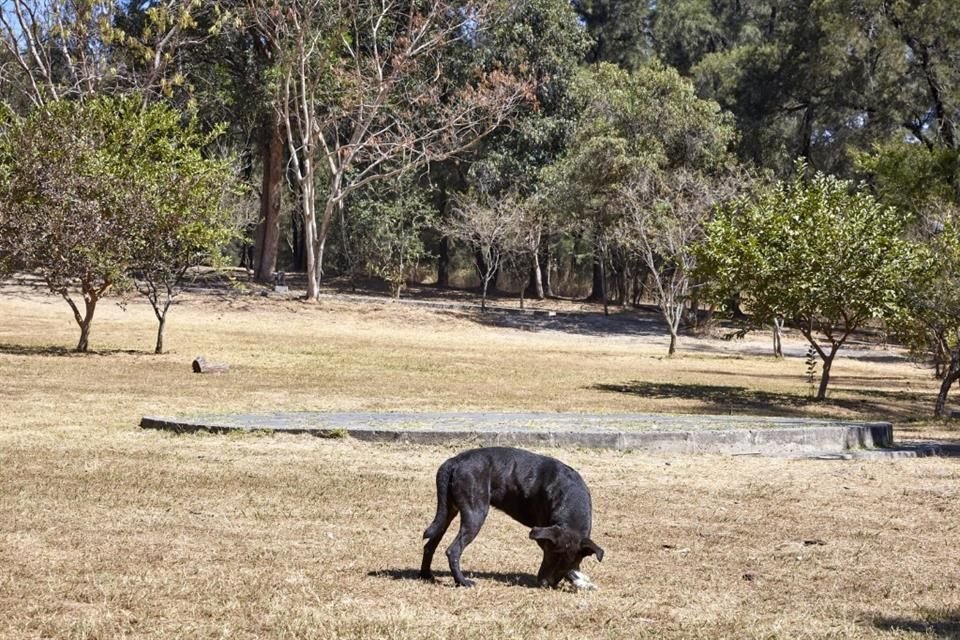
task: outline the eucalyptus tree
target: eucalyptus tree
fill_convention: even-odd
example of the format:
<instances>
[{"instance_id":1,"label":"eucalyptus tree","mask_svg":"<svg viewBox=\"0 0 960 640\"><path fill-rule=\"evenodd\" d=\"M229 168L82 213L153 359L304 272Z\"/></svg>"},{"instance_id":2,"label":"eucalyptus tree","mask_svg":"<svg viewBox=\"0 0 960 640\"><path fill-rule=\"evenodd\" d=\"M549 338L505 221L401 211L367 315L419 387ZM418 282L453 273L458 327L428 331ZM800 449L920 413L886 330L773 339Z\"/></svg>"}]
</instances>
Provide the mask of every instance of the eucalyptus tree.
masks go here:
<instances>
[{"instance_id":1,"label":"eucalyptus tree","mask_svg":"<svg viewBox=\"0 0 960 640\"><path fill-rule=\"evenodd\" d=\"M0 83L35 108L63 99L83 100L105 92L132 91L145 95L169 97L187 81L181 72L183 58L193 44L206 36L195 31L197 16L209 10L209 6L188 0L158 0L140 12L140 24L133 25L124 10L137 8L108 0L0 0L0 48L11 63L0 65Z\"/></svg>"},{"instance_id":2,"label":"eucalyptus tree","mask_svg":"<svg viewBox=\"0 0 960 640\"><path fill-rule=\"evenodd\" d=\"M540 189L539 172L563 153L570 141L577 116L577 106L571 93L577 71L592 43L571 4L560 0L522 0L505 5L503 16L479 36L458 64L468 66L478 62L484 66L502 69L514 75L529 77L533 83L533 99L520 105L509 126L499 128L468 153L436 168L431 167L430 183L438 193L438 204L448 207L440 216L449 215L457 194L474 187L495 195L511 193L521 200L534 196ZM529 258L531 272L529 278L538 297L545 296L549 283L545 264L547 239L552 228L559 226L547 207L525 207L528 250L523 261Z\"/></svg>"},{"instance_id":3,"label":"eucalyptus tree","mask_svg":"<svg viewBox=\"0 0 960 640\"><path fill-rule=\"evenodd\" d=\"M326 243L335 215L349 194L373 182L392 178L463 151L507 121L522 102L531 98L531 84L501 71L476 66L451 79L444 74L444 60L458 48L466 47L497 18L498 3L491 0L462 6L453 0L371 2L367 0L351 0L335 6L321 0L311 0L289 6L277 2L251 4L262 30L279 43L278 64L275 80L293 173L300 193L306 243L307 299L317 299Z\"/></svg>"}]
</instances>

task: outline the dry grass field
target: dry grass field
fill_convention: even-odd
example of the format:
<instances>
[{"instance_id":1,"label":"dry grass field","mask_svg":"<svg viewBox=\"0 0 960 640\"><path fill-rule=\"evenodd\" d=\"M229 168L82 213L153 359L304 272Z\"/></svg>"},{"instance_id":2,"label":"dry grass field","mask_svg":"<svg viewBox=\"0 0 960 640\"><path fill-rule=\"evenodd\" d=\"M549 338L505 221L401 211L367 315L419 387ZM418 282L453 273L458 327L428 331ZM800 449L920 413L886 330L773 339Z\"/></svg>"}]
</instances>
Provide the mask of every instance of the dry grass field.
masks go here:
<instances>
[{"instance_id":1,"label":"dry grass field","mask_svg":"<svg viewBox=\"0 0 960 640\"><path fill-rule=\"evenodd\" d=\"M960 638L959 458L839 461L717 456L671 457L636 453L548 450L579 469L595 495L594 538L607 552L603 563L583 563L599 591L578 593L532 587L540 552L521 526L494 512L462 562L479 585L473 590L454 589L441 552L437 555L438 585L413 580L419 563L420 535L434 513L434 469L458 447L415 447L279 436L176 436L137 428L142 414L264 410L444 410L645 411L830 416L894 420L899 437L954 437L951 426L926 423L936 385L927 371L895 358L843 358L836 363L830 403L810 404L802 357L776 361L741 344L686 338L681 357L667 359L661 337L628 332L607 335L569 330L540 331L494 326L462 313L330 300L317 305L237 295L190 295L170 313L166 355L152 356L154 322L148 306L103 304L94 325L89 356L70 354L77 332L65 303L51 296L9 285L0 294L0 638ZM190 374L190 361L200 355L232 364L226 376Z\"/></svg>"}]
</instances>

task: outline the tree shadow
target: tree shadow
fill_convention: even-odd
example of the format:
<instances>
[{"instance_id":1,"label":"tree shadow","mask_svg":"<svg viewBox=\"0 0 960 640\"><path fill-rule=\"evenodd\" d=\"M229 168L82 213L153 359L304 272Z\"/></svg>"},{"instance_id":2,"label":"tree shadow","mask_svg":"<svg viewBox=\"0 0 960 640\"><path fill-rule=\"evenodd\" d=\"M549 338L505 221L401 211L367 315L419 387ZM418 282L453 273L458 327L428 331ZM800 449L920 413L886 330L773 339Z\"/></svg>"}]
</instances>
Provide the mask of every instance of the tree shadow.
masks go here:
<instances>
[{"instance_id":1,"label":"tree shadow","mask_svg":"<svg viewBox=\"0 0 960 640\"><path fill-rule=\"evenodd\" d=\"M131 349L111 349L97 350L91 349L86 352L79 352L72 348L60 346L17 345L0 343L0 354L8 355L29 356L66 357L101 356L106 356L122 354L131 355L151 354L154 352Z\"/></svg>"},{"instance_id":2,"label":"tree shadow","mask_svg":"<svg viewBox=\"0 0 960 640\"><path fill-rule=\"evenodd\" d=\"M489 580L512 586L517 586L529 588L539 588L535 577L529 574L509 572L464 571L465 577L481 580ZM419 570L413 569L386 569L370 571L367 576L378 578L387 578L395 580L419 580ZM434 571L434 577L452 578L452 574L448 571Z\"/></svg>"},{"instance_id":3,"label":"tree shadow","mask_svg":"<svg viewBox=\"0 0 960 640\"><path fill-rule=\"evenodd\" d=\"M844 389L844 391L864 397L846 398L828 398L821 402L810 397L752 389L741 386L665 383L642 381L632 381L623 384L600 383L592 385L590 389L658 399L688 399L714 405L715 409L724 412L782 416L809 416L811 408L838 408L866 417L880 415L901 420L918 418L919 414L915 407L902 406L906 403L921 403L926 400L932 407L932 400L927 400L923 393L876 390ZM887 402L897 403L892 408Z\"/></svg>"},{"instance_id":4,"label":"tree shadow","mask_svg":"<svg viewBox=\"0 0 960 640\"><path fill-rule=\"evenodd\" d=\"M960 638L960 613L954 613L939 611L930 611L921 618L879 616L872 619L873 627L883 631L896 632L909 632L922 634L926 637L931 637L949 639L955 639Z\"/></svg>"},{"instance_id":5,"label":"tree shadow","mask_svg":"<svg viewBox=\"0 0 960 640\"><path fill-rule=\"evenodd\" d=\"M606 317L602 313L584 312L557 312L554 316L538 311L533 311L489 309L486 313L470 314L469 319L480 325L494 327L536 332L543 331L553 331L577 335L598 336L650 336L665 337L667 333L666 326L656 318L634 313L614 313Z\"/></svg>"}]
</instances>

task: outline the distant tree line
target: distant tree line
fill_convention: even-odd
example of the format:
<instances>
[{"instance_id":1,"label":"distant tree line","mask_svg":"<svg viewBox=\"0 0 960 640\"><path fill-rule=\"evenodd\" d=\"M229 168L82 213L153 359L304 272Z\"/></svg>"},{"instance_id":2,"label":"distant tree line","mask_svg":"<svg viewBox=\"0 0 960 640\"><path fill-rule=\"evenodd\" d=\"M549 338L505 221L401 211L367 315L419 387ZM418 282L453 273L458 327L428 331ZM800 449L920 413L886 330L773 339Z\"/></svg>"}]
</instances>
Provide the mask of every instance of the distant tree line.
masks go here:
<instances>
[{"instance_id":1,"label":"distant tree line","mask_svg":"<svg viewBox=\"0 0 960 640\"><path fill-rule=\"evenodd\" d=\"M159 317L158 352L166 312L188 267L222 260L242 229L249 232L252 277L268 284L277 270L305 272L310 301L329 275L380 279L397 296L412 276L426 272L437 287L450 286L457 259L471 263L485 303L490 289L510 288L523 298L575 293L609 306L654 303L670 329L672 354L681 330L713 312L744 313L747 328L792 326L805 336L822 366L818 398L825 397L833 358L855 330L879 321L930 362L943 381L937 413L960 374L960 236L956 225L960 194L960 5L952 0L676 0L632 3L609 0L221 1L0 0L0 269L34 269L71 305L82 331L78 349L86 349L95 304L111 287L134 286L150 298ZM573 275L559 283L560 264Z\"/></svg>"}]
</instances>

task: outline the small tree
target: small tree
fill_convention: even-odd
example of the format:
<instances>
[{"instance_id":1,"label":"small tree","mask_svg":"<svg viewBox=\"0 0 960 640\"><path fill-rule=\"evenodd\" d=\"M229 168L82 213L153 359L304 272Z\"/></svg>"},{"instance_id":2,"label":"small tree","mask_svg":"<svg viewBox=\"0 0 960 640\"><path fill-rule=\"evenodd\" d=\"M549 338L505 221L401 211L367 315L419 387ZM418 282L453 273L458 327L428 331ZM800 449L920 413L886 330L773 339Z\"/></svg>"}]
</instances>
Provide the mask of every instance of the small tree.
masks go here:
<instances>
[{"instance_id":1,"label":"small tree","mask_svg":"<svg viewBox=\"0 0 960 640\"><path fill-rule=\"evenodd\" d=\"M702 240L704 227L713 206L720 200L731 197L736 189L734 182L726 177L715 176L679 169L669 174L648 174L644 179L635 181L624 193L625 215L619 227L620 242L641 262L652 282L651 293L668 327L670 338L668 354L675 355L680 325L684 319L688 303L693 291L696 244Z\"/></svg>"},{"instance_id":2,"label":"small tree","mask_svg":"<svg viewBox=\"0 0 960 640\"><path fill-rule=\"evenodd\" d=\"M0 143L0 164L6 165L0 186L0 209L7 228L0 240L0 255L9 256L19 267L38 270L51 291L64 297L81 329L76 351L87 352L91 327L97 303L110 288L123 282L132 256L129 227L133 222L126 214L126 197L134 187L114 174L119 160L105 150L126 137L117 128L111 107L103 100L86 105L68 102L52 102L25 119L10 119ZM79 289L80 299L76 299L74 284Z\"/></svg>"},{"instance_id":3,"label":"small tree","mask_svg":"<svg viewBox=\"0 0 960 640\"><path fill-rule=\"evenodd\" d=\"M51 291L64 297L81 329L76 351L87 352L96 305L110 289L126 284L133 269L155 285L176 281L199 247L209 247L224 236L212 222L219 219L212 208L229 179L224 167L203 160L197 147L201 139L195 131L181 129L178 115L163 105L145 106L137 98L100 98L84 102L52 101L25 119L9 118L0 130L0 221L5 231L0 237L0 263L6 259L18 267L39 271Z\"/></svg>"},{"instance_id":4,"label":"small tree","mask_svg":"<svg viewBox=\"0 0 960 640\"><path fill-rule=\"evenodd\" d=\"M410 269L428 256L422 238L423 232L434 224L435 211L425 200L423 194L405 181L397 180L380 184L380 189L365 191L358 197L351 200L348 205L352 211L350 216L342 221L344 240L341 251L351 268L352 274L360 272L381 278L388 283L392 297L399 298Z\"/></svg>"},{"instance_id":5,"label":"small tree","mask_svg":"<svg viewBox=\"0 0 960 640\"><path fill-rule=\"evenodd\" d=\"M935 417L943 417L950 390L960 378L960 225L960 221L951 215L933 237L928 240L926 269L918 272L911 280L906 297L908 312L895 326L900 336L906 340L914 353L931 356L941 381L934 409Z\"/></svg>"},{"instance_id":6,"label":"small tree","mask_svg":"<svg viewBox=\"0 0 960 640\"><path fill-rule=\"evenodd\" d=\"M869 175L874 189L880 199L913 214L916 222L911 230L922 245L928 258L925 269L916 274L907 289L907 313L894 325L899 338L906 341L914 355L931 361L941 385L934 409L935 416L940 417L944 414L948 392L960 377L960 216L957 169L960 164L960 153L957 149L926 145L910 144L897 140L875 147L857 158L860 169Z\"/></svg>"},{"instance_id":7,"label":"small tree","mask_svg":"<svg viewBox=\"0 0 960 640\"><path fill-rule=\"evenodd\" d=\"M477 268L482 286L481 310L485 310L488 290L490 284L501 265L505 257L516 251L517 230L520 225L520 207L514 194L507 194L497 197L486 194L481 193L462 198L443 228L448 237L463 242L473 249L478 257Z\"/></svg>"},{"instance_id":8,"label":"small tree","mask_svg":"<svg viewBox=\"0 0 960 640\"><path fill-rule=\"evenodd\" d=\"M127 213L140 221L140 225L130 230L137 235L131 268L137 290L149 300L158 321L155 354L163 353L165 326L169 309L182 288L184 278L188 270L201 264L219 264L224 248L239 236L239 229L224 201L224 196L237 193L234 170L229 160L205 158L201 150L220 133L204 135L197 130L195 121L181 126L179 114L164 107L152 107L123 115L127 119L139 123L131 131L132 137L122 151L126 161L124 169L139 188L132 196ZM123 107L132 108L132 103L124 102Z\"/></svg>"},{"instance_id":9,"label":"small tree","mask_svg":"<svg viewBox=\"0 0 960 640\"><path fill-rule=\"evenodd\" d=\"M733 292L741 291L758 327L783 317L799 329L822 361L822 371L816 399L825 399L834 357L853 332L872 319L889 318L899 312L905 286L919 264L916 248L902 237L908 218L897 209L881 205L872 196L855 190L854 184L820 173L807 180L805 164L797 163L795 178L760 193L756 198L743 198L719 209L707 228L706 239L699 251L699 271L717 302L728 300Z\"/></svg>"}]
</instances>

